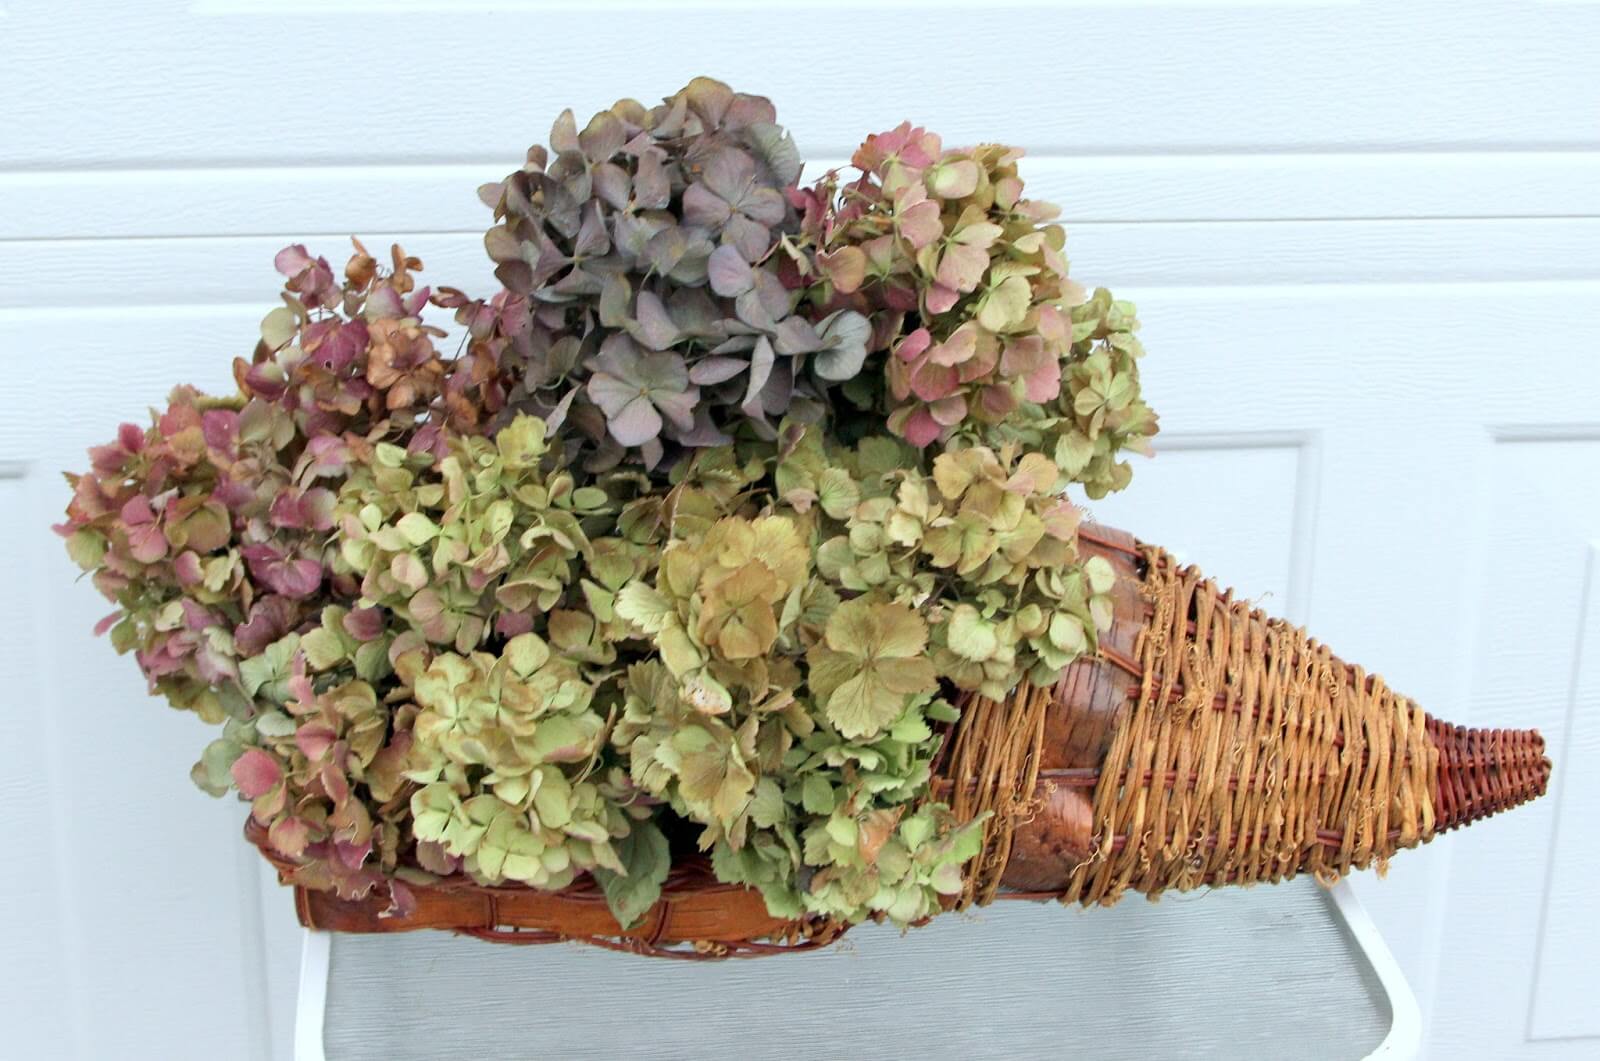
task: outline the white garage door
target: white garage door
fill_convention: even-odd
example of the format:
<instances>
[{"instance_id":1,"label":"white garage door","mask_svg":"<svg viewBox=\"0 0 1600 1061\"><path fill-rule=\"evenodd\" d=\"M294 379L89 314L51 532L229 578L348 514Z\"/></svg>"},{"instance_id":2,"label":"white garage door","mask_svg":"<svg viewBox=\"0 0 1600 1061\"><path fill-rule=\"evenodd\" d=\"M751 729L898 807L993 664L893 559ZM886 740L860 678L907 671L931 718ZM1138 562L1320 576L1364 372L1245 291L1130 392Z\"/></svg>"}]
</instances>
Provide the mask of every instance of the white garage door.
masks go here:
<instances>
[{"instance_id":1,"label":"white garage door","mask_svg":"<svg viewBox=\"0 0 1600 1061\"><path fill-rule=\"evenodd\" d=\"M337 257L348 234L404 241L434 281L487 290L476 184L509 171L564 105L586 114L622 95L654 100L702 72L771 96L809 159L842 159L863 134L912 118L957 143L996 138L1028 147L1030 189L1065 206L1075 274L1137 300L1146 323L1149 397L1163 415L1162 455L1097 515L1178 549L1454 721L1542 727L1557 764L1555 791L1540 803L1397 859L1389 880L1360 888L1423 1000L1432 1055L1561 1058L1600 1051L1600 924L1588 908L1600 865L1600 64L1600 7L1592 3L1167 2L1146 4L764 2L218 0L82 3L0 0L0 671L7 676L0 755L1 1051L17 1057L286 1057L296 937L286 900L238 836L244 808L205 799L186 778L204 736L200 724L146 699L134 666L88 635L105 606L75 574L49 530L67 496L57 473L180 380L222 388L276 288L271 252L295 238Z\"/></svg>"}]
</instances>

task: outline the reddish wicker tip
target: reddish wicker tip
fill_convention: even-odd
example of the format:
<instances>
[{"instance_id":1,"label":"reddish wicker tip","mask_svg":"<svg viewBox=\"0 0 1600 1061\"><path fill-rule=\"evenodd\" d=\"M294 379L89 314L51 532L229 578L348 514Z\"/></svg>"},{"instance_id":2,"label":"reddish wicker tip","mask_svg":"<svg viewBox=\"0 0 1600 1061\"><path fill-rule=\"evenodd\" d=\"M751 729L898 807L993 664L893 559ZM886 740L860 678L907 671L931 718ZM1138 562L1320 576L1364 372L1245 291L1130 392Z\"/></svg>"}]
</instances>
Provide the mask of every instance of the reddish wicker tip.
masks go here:
<instances>
[{"instance_id":1,"label":"reddish wicker tip","mask_svg":"<svg viewBox=\"0 0 1600 1061\"><path fill-rule=\"evenodd\" d=\"M1426 735L1439 753L1435 807L1435 832L1443 832L1463 826L1537 798L1545 793L1552 768L1542 736L1535 730L1479 729L1452 725L1429 716Z\"/></svg>"}]
</instances>

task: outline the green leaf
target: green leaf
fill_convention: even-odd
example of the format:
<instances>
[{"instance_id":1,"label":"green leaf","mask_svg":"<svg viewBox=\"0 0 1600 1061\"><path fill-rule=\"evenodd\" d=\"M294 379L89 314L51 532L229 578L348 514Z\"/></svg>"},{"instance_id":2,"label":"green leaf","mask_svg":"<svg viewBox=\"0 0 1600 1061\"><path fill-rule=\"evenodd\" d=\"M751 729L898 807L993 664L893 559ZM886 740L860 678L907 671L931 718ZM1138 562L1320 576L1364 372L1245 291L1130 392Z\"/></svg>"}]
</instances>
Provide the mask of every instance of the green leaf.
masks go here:
<instances>
[{"instance_id":1,"label":"green leaf","mask_svg":"<svg viewBox=\"0 0 1600 1061\"><path fill-rule=\"evenodd\" d=\"M654 822L636 822L628 835L614 845L625 872L620 873L604 868L595 868L592 873L601 886L612 914L623 928L631 928L660 898L662 887L670 869L670 855L668 841Z\"/></svg>"},{"instance_id":2,"label":"green leaf","mask_svg":"<svg viewBox=\"0 0 1600 1061\"><path fill-rule=\"evenodd\" d=\"M543 841L529 829L525 815L513 812L496 815L486 830L476 853L478 867L489 880L506 879L528 883L536 883L547 874L541 857L546 849Z\"/></svg>"},{"instance_id":3,"label":"green leaf","mask_svg":"<svg viewBox=\"0 0 1600 1061\"><path fill-rule=\"evenodd\" d=\"M704 727L691 725L672 734L671 746L681 758L679 789L686 800L701 805L719 822L730 824L745 809L755 782L754 776L740 759L729 739L719 737Z\"/></svg>"},{"instance_id":4,"label":"green leaf","mask_svg":"<svg viewBox=\"0 0 1600 1061\"><path fill-rule=\"evenodd\" d=\"M450 853L461 856L473 855L478 849L488 827L501 817L514 813L513 809L493 795L485 794L470 798L456 806L443 832L443 842Z\"/></svg>"},{"instance_id":5,"label":"green leaf","mask_svg":"<svg viewBox=\"0 0 1600 1061\"><path fill-rule=\"evenodd\" d=\"M1007 277L996 286L990 289L981 301L977 319L978 323L989 331L997 333L1005 332L1020 324L1026 316L1032 296L1027 279L1021 276L1013 275Z\"/></svg>"},{"instance_id":6,"label":"green leaf","mask_svg":"<svg viewBox=\"0 0 1600 1061\"><path fill-rule=\"evenodd\" d=\"M572 501L574 507L581 510L597 509L602 507L608 502L608 495L600 487L579 487L573 492Z\"/></svg>"},{"instance_id":7,"label":"green leaf","mask_svg":"<svg viewBox=\"0 0 1600 1061\"><path fill-rule=\"evenodd\" d=\"M542 826L555 829L563 828L572 821L572 796L571 785L559 771L547 767L540 771L542 778L533 798L534 809Z\"/></svg>"},{"instance_id":8,"label":"green leaf","mask_svg":"<svg viewBox=\"0 0 1600 1061\"><path fill-rule=\"evenodd\" d=\"M440 528L425 514L418 512L411 512L400 518L396 526L407 541L414 546L421 546L440 534Z\"/></svg>"},{"instance_id":9,"label":"green leaf","mask_svg":"<svg viewBox=\"0 0 1600 1061\"><path fill-rule=\"evenodd\" d=\"M978 163L970 159L960 159L937 164L928 170L925 178L930 191L941 198L956 199L971 195L977 187L981 175Z\"/></svg>"},{"instance_id":10,"label":"green leaf","mask_svg":"<svg viewBox=\"0 0 1600 1061\"><path fill-rule=\"evenodd\" d=\"M324 627L319 627L302 636L300 646L306 655L306 662L313 670L324 671L334 667L346 658L346 647L344 641L337 633Z\"/></svg>"},{"instance_id":11,"label":"green leaf","mask_svg":"<svg viewBox=\"0 0 1600 1061\"><path fill-rule=\"evenodd\" d=\"M861 500L860 490L847 472L839 468L827 468L818 479L818 495L819 503L825 513L833 519L844 520L850 517Z\"/></svg>"},{"instance_id":12,"label":"green leaf","mask_svg":"<svg viewBox=\"0 0 1600 1061\"><path fill-rule=\"evenodd\" d=\"M759 828L773 828L787 819L787 810L781 788L776 781L769 777L762 777L757 781L749 807L751 821Z\"/></svg>"},{"instance_id":13,"label":"green leaf","mask_svg":"<svg viewBox=\"0 0 1600 1061\"><path fill-rule=\"evenodd\" d=\"M279 739L292 736L296 728L295 721L282 711L274 710L267 710L258 715L255 721L258 733L265 737Z\"/></svg>"},{"instance_id":14,"label":"green leaf","mask_svg":"<svg viewBox=\"0 0 1600 1061\"><path fill-rule=\"evenodd\" d=\"M891 723L904 708L904 697L891 691L873 670L865 670L848 679L836 689L827 704L828 717L845 737L854 738L874 735Z\"/></svg>"},{"instance_id":15,"label":"green leaf","mask_svg":"<svg viewBox=\"0 0 1600 1061\"><path fill-rule=\"evenodd\" d=\"M377 682L388 675L392 669L388 656L389 641L383 638L363 643L357 648L355 655L355 664L358 677L369 682Z\"/></svg>"},{"instance_id":16,"label":"green leaf","mask_svg":"<svg viewBox=\"0 0 1600 1061\"><path fill-rule=\"evenodd\" d=\"M533 751L541 762L575 762L588 758L592 750L593 739L568 715L551 715L540 720L533 736Z\"/></svg>"},{"instance_id":17,"label":"green leaf","mask_svg":"<svg viewBox=\"0 0 1600 1061\"><path fill-rule=\"evenodd\" d=\"M908 744L915 744L928 739L931 735L931 730L923 719L914 711L900 717L889 730L889 738Z\"/></svg>"},{"instance_id":18,"label":"green leaf","mask_svg":"<svg viewBox=\"0 0 1600 1061\"><path fill-rule=\"evenodd\" d=\"M828 836L838 845L852 849L856 844L859 833L859 828L856 820L850 817L836 816L829 819L825 826Z\"/></svg>"},{"instance_id":19,"label":"green leaf","mask_svg":"<svg viewBox=\"0 0 1600 1061\"><path fill-rule=\"evenodd\" d=\"M291 633L268 645L261 655L241 661L239 665L241 681L247 694L254 696L270 683L274 684L288 676L291 662L299 646L301 636Z\"/></svg>"},{"instance_id":20,"label":"green leaf","mask_svg":"<svg viewBox=\"0 0 1600 1061\"><path fill-rule=\"evenodd\" d=\"M953 610L945 630L948 647L958 655L966 659L981 662L991 659L999 648L999 638L994 624L984 620L973 605L962 603Z\"/></svg>"},{"instance_id":21,"label":"green leaf","mask_svg":"<svg viewBox=\"0 0 1600 1061\"><path fill-rule=\"evenodd\" d=\"M460 803L453 790L447 784L436 782L420 789L412 795L410 803L413 823L412 832L418 840L442 842L453 817L460 807Z\"/></svg>"},{"instance_id":22,"label":"green leaf","mask_svg":"<svg viewBox=\"0 0 1600 1061\"><path fill-rule=\"evenodd\" d=\"M232 786L231 767L245 749L238 741L224 737L209 743L202 753L201 759L195 764L191 772L191 778L197 786L212 796L220 797L226 794Z\"/></svg>"},{"instance_id":23,"label":"green leaf","mask_svg":"<svg viewBox=\"0 0 1600 1061\"><path fill-rule=\"evenodd\" d=\"M668 621L677 618L672 603L661 593L644 582L634 581L623 587L616 596L615 609L618 617L632 624L645 633L653 635L661 633Z\"/></svg>"},{"instance_id":24,"label":"green leaf","mask_svg":"<svg viewBox=\"0 0 1600 1061\"><path fill-rule=\"evenodd\" d=\"M268 349L276 351L294 338L298 328L299 320L295 313L287 306L280 306L267 313L261 322L260 329L262 341Z\"/></svg>"},{"instance_id":25,"label":"green leaf","mask_svg":"<svg viewBox=\"0 0 1600 1061\"><path fill-rule=\"evenodd\" d=\"M912 815L902 821L899 827L899 834L908 849L913 852L920 848L933 833L933 823L926 813Z\"/></svg>"},{"instance_id":26,"label":"green leaf","mask_svg":"<svg viewBox=\"0 0 1600 1061\"><path fill-rule=\"evenodd\" d=\"M502 654L516 673L524 678L528 677L545 665L550 657L548 645L534 633L525 633L511 639L505 646Z\"/></svg>"},{"instance_id":27,"label":"green leaf","mask_svg":"<svg viewBox=\"0 0 1600 1061\"><path fill-rule=\"evenodd\" d=\"M516 467L528 466L537 462L547 448L545 443L546 425L542 419L525 414L518 414L511 424L502 429L495 437L495 443L502 460L508 465Z\"/></svg>"},{"instance_id":28,"label":"green leaf","mask_svg":"<svg viewBox=\"0 0 1600 1061\"><path fill-rule=\"evenodd\" d=\"M806 776L802 786L802 805L809 814L826 815L831 814L835 806L835 794L832 786L826 778L820 774L814 773Z\"/></svg>"},{"instance_id":29,"label":"green leaf","mask_svg":"<svg viewBox=\"0 0 1600 1061\"><path fill-rule=\"evenodd\" d=\"M1092 592L1097 595L1107 593L1114 587L1116 580L1115 571L1110 563L1104 558L1100 556L1092 556L1084 563L1084 572Z\"/></svg>"}]
</instances>

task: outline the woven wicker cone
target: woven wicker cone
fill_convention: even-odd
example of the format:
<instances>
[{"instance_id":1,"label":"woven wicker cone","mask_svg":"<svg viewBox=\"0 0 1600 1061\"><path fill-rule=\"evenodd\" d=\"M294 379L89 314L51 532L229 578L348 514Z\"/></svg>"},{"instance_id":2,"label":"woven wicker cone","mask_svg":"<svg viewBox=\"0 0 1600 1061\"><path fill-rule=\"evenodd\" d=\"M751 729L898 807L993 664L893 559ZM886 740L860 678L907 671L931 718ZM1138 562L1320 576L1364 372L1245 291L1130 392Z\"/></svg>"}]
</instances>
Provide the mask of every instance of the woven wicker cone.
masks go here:
<instances>
[{"instance_id":1,"label":"woven wicker cone","mask_svg":"<svg viewBox=\"0 0 1600 1061\"><path fill-rule=\"evenodd\" d=\"M1109 560L1118 571L1114 621L1095 658L1074 663L1051 690L1020 689L1005 703L969 702L945 768L945 796L963 815L992 810L985 852L973 869L960 905L1014 897L1106 904L1131 889L1155 896L1167 889L1282 880L1309 871L1327 884L1352 869L1384 868L1393 852L1540 796L1548 783L1550 764L1537 730L1467 729L1438 721L1358 667L1345 663L1294 626L1256 610L1157 549L1107 527L1085 526L1084 548ZM993 791L984 774L996 759L1012 763L1008 791Z\"/></svg>"},{"instance_id":2,"label":"woven wicker cone","mask_svg":"<svg viewBox=\"0 0 1600 1061\"><path fill-rule=\"evenodd\" d=\"M1545 791L1551 767L1537 731L1469 729L1441 723L1291 626L1253 609L1158 550L1110 528L1085 526L1082 545L1117 568L1114 619L1096 657L1073 664L1052 689L1019 688L1002 703L970 697L937 762L934 791L965 820L984 815L985 842L955 908L1007 898L1109 904L1131 889L1155 896L1168 889L1281 880L1309 871L1326 883L1351 870L1384 865L1393 852L1536 797ZM656 906L629 931L616 924L592 880L552 893L520 887L483 887L463 878L413 887L417 908L406 917L384 917L384 898L346 901L326 892L295 887L297 916L308 927L361 933L443 928L501 942L542 943L572 940L638 953L681 958L752 957L821 947L842 935L843 926L823 919L788 921L772 917L755 891L716 882L703 860L676 865ZM267 849L263 830L252 823L245 832L289 881L295 865Z\"/></svg>"}]
</instances>

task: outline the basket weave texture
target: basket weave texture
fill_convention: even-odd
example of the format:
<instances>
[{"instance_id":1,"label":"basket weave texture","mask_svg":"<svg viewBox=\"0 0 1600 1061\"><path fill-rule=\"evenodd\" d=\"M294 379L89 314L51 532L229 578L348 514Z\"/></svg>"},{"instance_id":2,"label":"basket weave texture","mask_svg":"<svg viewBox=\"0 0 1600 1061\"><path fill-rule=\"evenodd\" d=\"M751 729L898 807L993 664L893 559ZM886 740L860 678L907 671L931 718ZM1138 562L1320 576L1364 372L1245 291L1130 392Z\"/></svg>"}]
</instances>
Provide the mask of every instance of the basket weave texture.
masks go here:
<instances>
[{"instance_id":1,"label":"basket weave texture","mask_svg":"<svg viewBox=\"0 0 1600 1061\"><path fill-rule=\"evenodd\" d=\"M1309 871L1323 881L1376 864L1381 872L1392 853L1543 794L1551 768L1537 731L1467 729L1440 722L1363 670L1345 663L1301 630L1248 605L1162 551L1109 528L1089 526L1081 531L1084 550L1110 560L1118 573L1113 621L1095 657L1074 663L1052 688L1017 687L1003 702L969 696L936 764L933 791L965 821L986 814L984 851L971 863L957 908L1004 899L1045 899L1105 905L1133 889L1155 898L1165 890L1282 880ZM412 886L417 908L405 917L387 917L382 896L355 901L296 886L296 913L307 927L354 932L446 929L500 942L543 943L573 940L635 953L680 958L750 957L812 949L834 942L847 927L828 919L774 919L756 891L717 882L703 858L676 864L655 907L631 930L616 924L597 885L586 878L559 892L479 885L465 877ZM245 832L289 882L295 866L268 848L264 831L251 822Z\"/></svg>"}]
</instances>

